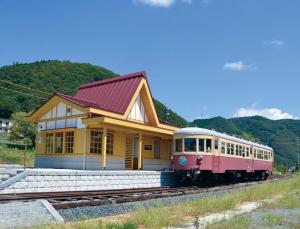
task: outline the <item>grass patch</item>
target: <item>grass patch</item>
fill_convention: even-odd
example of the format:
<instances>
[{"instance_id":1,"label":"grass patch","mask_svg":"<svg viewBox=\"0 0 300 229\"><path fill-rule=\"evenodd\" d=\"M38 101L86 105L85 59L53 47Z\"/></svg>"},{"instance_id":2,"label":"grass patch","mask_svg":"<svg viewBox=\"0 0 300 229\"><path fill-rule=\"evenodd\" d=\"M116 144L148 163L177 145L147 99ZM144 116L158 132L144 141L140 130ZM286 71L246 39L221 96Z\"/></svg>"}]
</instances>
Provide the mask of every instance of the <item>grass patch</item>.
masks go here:
<instances>
[{"instance_id":1,"label":"grass patch","mask_svg":"<svg viewBox=\"0 0 300 229\"><path fill-rule=\"evenodd\" d=\"M225 220L215 224L208 225L207 228L208 229L242 229L249 228L251 221L248 215L242 215L234 217L232 220L229 221Z\"/></svg>"},{"instance_id":2,"label":"grass patch","mask_svg":"<svg viewBox=\"0 0 300 229\"><path fill-rule=\"evenodd\" d=\"M271 209L280 208L293 209L300 208L300 190L297 190L293 193L288 193L284 194L284 196L278 200L274 202L264 204L264 208Z\"/></svg>"},{"instance_id":3,"label":"grass patch","mask_svg":"<svg viewBox=\"0 0 300 229\"><path fill-rule=\"evenodd\" d=\"M244 202L251 202L274 197L274 196L288 192L292 192L300 189L300 176L297 176L292 179L252 186L244 189L240 192L235 192L216 197L209 197L191 200L181 204L164 207L157 207L146 209L140 209L132 215L131 221L137 225L143 225L147 228L160 228L170 226L175 226L188 220L192 222L194 217L207 215L213 213L234 209L238 205Z\"/></svg>"},{"instance_id":4,"label":"grass patch","mask_svg":"<svg viewBox=\"0 0 300 229\"><path fill-rule=\"evenodd\" d=\"M2 145L1 147L0 145L0 163L15 164L23 165L24 157L24 152L21 150L12 148L8 148ZM26 153L26 166L29 167L33 166L34 165L35 155L35 150L28 150Z\"/></svg>"}]
</instances>

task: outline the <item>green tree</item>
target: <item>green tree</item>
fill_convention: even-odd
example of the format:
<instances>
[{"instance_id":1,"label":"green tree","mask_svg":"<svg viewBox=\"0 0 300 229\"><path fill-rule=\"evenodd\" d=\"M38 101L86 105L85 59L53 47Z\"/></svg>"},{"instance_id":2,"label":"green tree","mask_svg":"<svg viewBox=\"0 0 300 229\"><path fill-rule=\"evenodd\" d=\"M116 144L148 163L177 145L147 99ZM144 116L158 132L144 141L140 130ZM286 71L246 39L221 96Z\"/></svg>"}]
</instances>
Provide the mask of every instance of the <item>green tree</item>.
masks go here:
<instances>
[{"instance_id":1,"label":"green tree","mask_svg":"<svg viewBox=\"0 0 300 229\"><path fill-rule=\"evenodd\" d=\"M30 140L30 142L29 144L34 146L35 145L36 129L36 124L28 121L27 120L26 115L27 117L27 113L23 112L17 112L13 114L12 113L11 119L12 123L11 132L11 137L14 139L18 140L26 138Z\"/></svg>"}]
</instances>

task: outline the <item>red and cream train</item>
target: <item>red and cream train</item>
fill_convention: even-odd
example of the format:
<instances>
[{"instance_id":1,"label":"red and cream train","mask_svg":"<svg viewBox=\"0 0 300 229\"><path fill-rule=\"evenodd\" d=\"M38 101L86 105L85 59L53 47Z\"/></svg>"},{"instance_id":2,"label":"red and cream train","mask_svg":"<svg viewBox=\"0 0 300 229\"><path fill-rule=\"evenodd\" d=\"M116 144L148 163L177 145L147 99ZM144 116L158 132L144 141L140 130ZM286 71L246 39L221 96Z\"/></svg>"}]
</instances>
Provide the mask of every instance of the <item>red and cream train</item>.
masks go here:
<instances>
[{"instance_id":1,"label":"red and cream train","mask_svg":"<svg viewBox=\"0 0 300 229\"><path fill-rule=\"evenodd\" d=\"M196 184L216 178L221 179L236 179L251 178L266 179L273 169L274 156L273 149L269 147L215 131L201 128L190 127L177 130L174 136L174 151L172 161L174 171L181 176L182 181Z\"/></svg>"}]
</instances>

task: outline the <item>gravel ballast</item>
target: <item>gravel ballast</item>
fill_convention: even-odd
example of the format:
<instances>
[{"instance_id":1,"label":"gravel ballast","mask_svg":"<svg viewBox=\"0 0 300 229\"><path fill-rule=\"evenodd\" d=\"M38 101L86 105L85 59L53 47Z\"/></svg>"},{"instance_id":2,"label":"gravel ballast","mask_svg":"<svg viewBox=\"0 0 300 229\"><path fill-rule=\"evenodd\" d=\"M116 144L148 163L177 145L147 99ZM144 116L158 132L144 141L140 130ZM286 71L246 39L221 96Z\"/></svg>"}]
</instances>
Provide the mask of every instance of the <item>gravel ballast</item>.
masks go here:
<instances>
[{"instance_id":1,"label":"gravel ballast","mask_svg":"<svg viewBox=\"0 0 300 229\"><path fill-rule=\"evenodd\" d=\"M58 211L65 221L74 221L94 218L124 214L133 212L140 208L147 208L155 206L165 206L173 204L178 204L192 199L208 197L221 196L233 192L239 191L245 187L241 187L241 188L222 190L217 191L186 195L182 196L170 197L141 201L124 203L112 205L90 206L80 207L68 209L62 209Z\"/></svg>"}]
</instances>

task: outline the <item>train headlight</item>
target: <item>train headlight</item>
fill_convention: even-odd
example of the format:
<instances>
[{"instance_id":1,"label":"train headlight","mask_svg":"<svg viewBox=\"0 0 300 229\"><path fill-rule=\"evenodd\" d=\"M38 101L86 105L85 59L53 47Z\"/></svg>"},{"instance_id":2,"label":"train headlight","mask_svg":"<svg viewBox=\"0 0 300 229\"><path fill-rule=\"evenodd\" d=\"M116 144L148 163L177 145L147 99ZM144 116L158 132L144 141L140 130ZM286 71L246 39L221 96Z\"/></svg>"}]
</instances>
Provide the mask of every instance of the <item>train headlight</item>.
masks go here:
<instances>
[{"instance_id":1,"label":"train headlight","mask_svg":"<svg viewBox=\"0 0 300 229\"><path fill-rule=\"evenodd\" d=\"M201 156L197 156L196 160L196 164L199 165L200 165L203 158Z\"/></svg>"}]
</instances>

